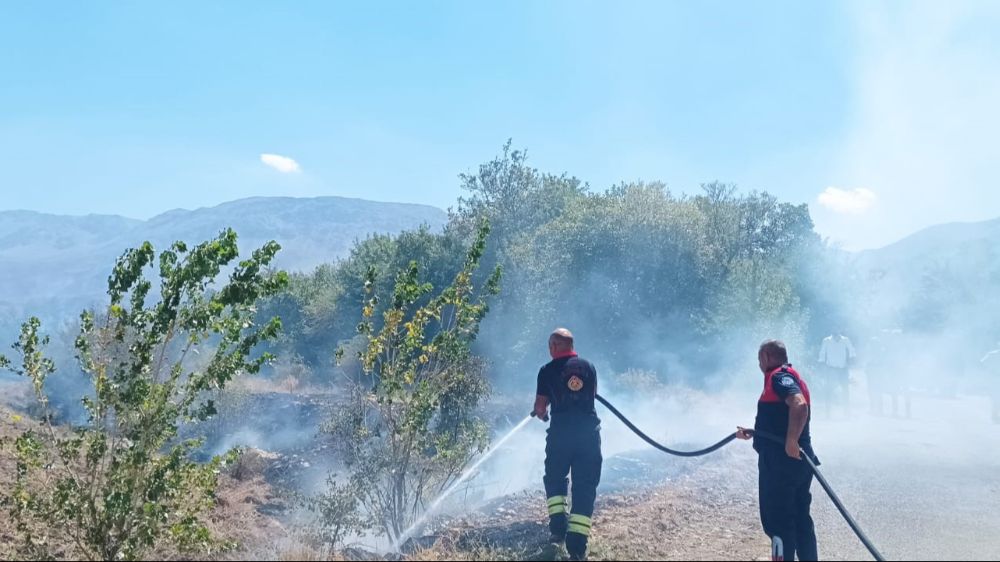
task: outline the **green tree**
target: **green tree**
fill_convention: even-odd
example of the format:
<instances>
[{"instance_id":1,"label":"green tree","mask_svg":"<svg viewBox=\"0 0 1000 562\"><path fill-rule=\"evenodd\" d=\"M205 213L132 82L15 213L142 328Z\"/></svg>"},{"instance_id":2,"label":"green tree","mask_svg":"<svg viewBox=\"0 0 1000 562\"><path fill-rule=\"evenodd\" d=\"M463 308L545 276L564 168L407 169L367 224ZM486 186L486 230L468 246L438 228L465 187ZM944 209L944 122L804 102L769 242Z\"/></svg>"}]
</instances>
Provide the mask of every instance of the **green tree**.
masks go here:
<instances>
[{"instance_id":1,"label":"green tree","mask_svg":"<svg viewBox=\"0 0 1000 562\"><path fill-rule=\"evenodd\" d=\"M376 271L370 267L364 287L367 294L358 331L363 344L357 358L367 377L353 385L348 404L341 409L328 427L350 475L331 491L329 505L354 505L342 499L346 488L366 516L368 525L397 540L410 522L423 510L425 502L453 482L472 458L487 446L487 428L477 416L478 408L489 392L484 362L472 354L471 346L489 309L487 300L498 292L501 269L497 267L480 288L472 282L485 250L489 228L483 225L451 284L437 292L430 283L420 281L416 261L397 274L390 301L380 309Z\"/></svg>"},{"instance_id":2,"label":"green tree","mask_svg":"<svg viewBox=\"0 0 1000 562\"><path fill-rule=\"evenodd\" d=\"M791 205L763 192L740 193L733 184L709 183L695 196L677 195L660 182L631 181L595 193L573 176L548 174L530 167L525 151L513 149L508 140L499 155L459 179L466 196L461 199L444 232L415 231L396 236L375 236L358 244L347 259L295 280L293 292L302 320L288 331L296 346L290 349L315 368L330 369L323 353L353 335L366 294L364 288L369 269L376 268L375 294L391 293L394 274L413 260L421 264L420 281L444 287L461 268L465 245L475 237L479 218L488 217L492 228L475 282L481 282L497 264L504 269L503 291L491 302L491 313L473 347L474 353L494 359L494 384L524 385L537 367L539 344L557 323L572 326L590 351L618 371L633 368L662 372L666 362L676 367L667 379L723 369L732 353L744 354L733 338L750 341L763 334L795 340L813 339L840 310L833 289L842 286L840 274L826 266L824 250L805 205ZM374 317L379 320L389 303L379 302ZM696 350L666 360L669 350ZM426 304L431 296L425 294L416 306Z\"/></svg>"},{"instance_id":3,"label":"green tree","mask_svg":"<svg viewBox=\"0 0 1000 562\"><path fill-rule=\"evenodd\" d=\"M11 444L17 460L16 486L4 499L23 544L23 556L50 558L57 547L67 547L71 557L93 560L139 560L164 539L182 550L209 550L216 546L200 516L214 504L214 493L221 457L201 465L189 459L200 443L177 437L182 423L207 419L216 412L212 395L241 373L257 373L272 357L267 353L251 357L261 343L276 337L281 327L277 317L258 325L254 320L256 302L285 288L287 275L267 270L279 247L274 241L253 252L251 257L234 265L238 253L236 233L228 229L217 238L190 249L179 241L157 256L149 242L121 256L109 279L110 306L99 318L89 311L83 313L76 348L80 368L89 376L93 392L82 400L89 418L80 428L57 427L49 414L44 416L38 429L28 429ZM40 322L34 318L25 323L15 348L20 357L19 366L0 358L0 364L30 379L43 412L49 407L46 380L56 367L44 354L48 339L40 334ZM227 282L216 288L216 279L231 266ZM150 298L156 276L159 286L158 299Z\"/></svg>"},{"instance_id":4,"label":"green tree","mask_svg":"<svg viewBox=\"0 0 1000 562\"><path fill-rule=\"evenodd\" d=\"M436 233L425 227L395 235L375 235L357 243L348 257L335 263L322 265L309 274L291 275L289 290L271 299L262 307L261 312L264 316L276 315L282 318L285 328L277 349L284 355L295 355L325 381L333 371L329 353L343 342L355 336L357 325L362 321L361 310L366 299L365 282L370 268L376 271L376 294L392 292L393 274L407 267L411 260L421 264L421 280L438 287L447 285L462 267L466 244L456 231ZM380 314L387 304L379 302L376 312ZM430 300L428 295L420 304Z\"/></svg>"}]
</instances>

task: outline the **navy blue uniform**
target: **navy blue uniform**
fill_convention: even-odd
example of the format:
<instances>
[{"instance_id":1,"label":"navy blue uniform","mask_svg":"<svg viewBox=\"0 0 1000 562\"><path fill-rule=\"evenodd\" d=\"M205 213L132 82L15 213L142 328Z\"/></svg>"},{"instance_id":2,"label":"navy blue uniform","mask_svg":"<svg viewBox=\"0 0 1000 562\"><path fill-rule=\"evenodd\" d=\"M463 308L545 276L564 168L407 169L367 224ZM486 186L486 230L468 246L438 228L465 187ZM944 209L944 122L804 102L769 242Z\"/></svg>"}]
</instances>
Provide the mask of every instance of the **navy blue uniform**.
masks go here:
<instances>
[{"instance_id":1,"label":"navy blue uniform","mask_svg":"<svg viewBox=\"0 0 1000 562\"><path fill-rule=\"evenodd\" d=\"M819 559L814 525L810 512L812 498L810 489L814 474L807 462L789 457L785 451L784 442L788 431L790 410L785 401L789 396L801 394L812 407L808 386L790 364L765 375L765 388L759 401L755 432L764 432L781 438L781 444L755 435L753 446L759 455L759 497L761 520L765 533L774 541L777 537L783 546L785 560L815 560ZM799 441L799 446L818 465L812 446L808 420Z\"/></svg>"},{"instance_id":2,"label":"navy blue uniform","mask_svg":"<svg viewBox=\"0 0 1000 562\"><path fill-rule=\"evenodd\" d=\"M537 395L548 398L551 406L551 420L546 443L545 475L544 480L550 516L550 530L554 536L566 536L567 549L572 557L582 559L585 554L591 526L597 487L600 481L603 461L601 450L600 421L596 413L597 373L592 364L573 353L556 359L542 367L538 375ZM572 478L572 502L570 511L567 499L570 474Z\"/></svg>"}]
</instances>

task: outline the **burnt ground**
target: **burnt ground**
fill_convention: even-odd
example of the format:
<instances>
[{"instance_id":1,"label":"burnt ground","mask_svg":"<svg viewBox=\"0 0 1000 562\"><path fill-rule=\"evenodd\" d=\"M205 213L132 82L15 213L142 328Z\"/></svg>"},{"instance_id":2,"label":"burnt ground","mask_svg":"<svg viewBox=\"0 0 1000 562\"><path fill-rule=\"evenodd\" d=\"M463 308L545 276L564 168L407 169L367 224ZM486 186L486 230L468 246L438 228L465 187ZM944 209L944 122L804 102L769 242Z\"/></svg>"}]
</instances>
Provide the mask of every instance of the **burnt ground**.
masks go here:
<instances>
[{"instance_id":1,"label":"burnt ground","mask_svg":"<svg viewBox=\"0 0 1000 562\"><path fill-rule=\"evenodd\" d=\"M591 560L670 560L755 559L759 553L767 553L767 541L759 533L755 520L747 515L756 509L756 499L744 492L752 487L753 474L737 471L735 477L729 469L743 454L725 454L726 460L700 463L692 470L671 476L660 484L626 492L607 493L599 498L594 519ZM415 560L462 559L556 560L564 558L564 552L545 545L548 534L544 513L545 505L539 494L525 493L505 499L479 512L448 521L434 533L435 542L412 556Z\"/></svg>"},{"instance_id":2,"label":"burnt ground","mask_svg":"<svg viewBox=\"0 0 1000 562\"><path fill-rule=\"evenodd\" d=\"M1000 560L1000 510L1000 427L989 423L987 401L974 397L916 397L913 419L873 417L855 410L853 418L818 419L813 422L816 446L823 463L822 470L858 521L889 560ZM664 460L655 467L650 453L623 455L643 463L641 479L651 484L627 490L619 489L601 494L595 515L592 560L767 560L768 542L760 531L757 515L755 455L746 443L737 443L701 462ZM538 491L506 498L469 515L439 522L439 527L418 543L424 548L411 554L413 560L502 559L559 560L565 553L544 546L547 535L542 494ZM813 484L814 508L822 558L837 560L871 559L818 485Z\"/></svg>"},{"instance_id":3,"label":"burnt ground","mask_svg":"<svg viewBox=\"0 0 1000 562\"><path fill-rule=\"evenodd\" d=\"M877 418L862 414L865 405L855 405L853 418L826 419L821 413L814 421L815 442L826 475L849 508L889 560L1000 559L1000 436L1000 427L990 423L988 401L977 397L923 397L915 397L913 419ZM706 459L676 459L645 448L609 453L595 519L592 558L596 560L766 560L769 544L760 531L757 515L755 455L746 443L735 443ZM331 556L314 553L297 539L295 525L287 517L291 501L281 484L320 476L313 459L329 456L321 445L283 454L252 470L243 479L223 477L219 504L209 517L217 535L242 542L244 548L221 556L227 559L365 559L371 555L356 549ZM459 516L440 516L416 542L406 558L417 560L503 559L560 560L565 553L546 546L545 506L539 484L520 492L511 489L496 500L475 502L478 507ZM823 558L838 560L867 559L867 555L820 488L814 484L814 510ZM7 437L27 420L13 423L12 413L2 412L0 430ZM10 548L9 523L0 513L0 535ZM606 423L607 444L616 438L610 419ZM13 467L0 462L8 476Z\"/></svg>"}]
</instances>

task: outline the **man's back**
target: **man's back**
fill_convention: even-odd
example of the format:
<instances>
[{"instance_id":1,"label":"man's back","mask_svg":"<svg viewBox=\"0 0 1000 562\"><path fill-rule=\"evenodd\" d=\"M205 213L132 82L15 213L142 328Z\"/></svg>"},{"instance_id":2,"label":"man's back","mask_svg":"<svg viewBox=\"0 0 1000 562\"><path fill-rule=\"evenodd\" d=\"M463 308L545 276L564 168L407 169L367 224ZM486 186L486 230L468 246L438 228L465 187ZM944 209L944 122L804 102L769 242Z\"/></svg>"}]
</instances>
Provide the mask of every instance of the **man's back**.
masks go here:
<instances>
[{"instance_id":1,"label":"man's back","mask_svg":"<svg viewBox=\"0 0 1000 562\"><path fill-rule=\"evenodd\" d=\"M597 375L596 370L591 363L573 354L554 359L540 369L538 376L538 384L537 395L547 397L551 404L552 422L554 428L568 423L595 426L600 423L596 412L595 399L597 391Z\"/></svg>"}]
</instances>

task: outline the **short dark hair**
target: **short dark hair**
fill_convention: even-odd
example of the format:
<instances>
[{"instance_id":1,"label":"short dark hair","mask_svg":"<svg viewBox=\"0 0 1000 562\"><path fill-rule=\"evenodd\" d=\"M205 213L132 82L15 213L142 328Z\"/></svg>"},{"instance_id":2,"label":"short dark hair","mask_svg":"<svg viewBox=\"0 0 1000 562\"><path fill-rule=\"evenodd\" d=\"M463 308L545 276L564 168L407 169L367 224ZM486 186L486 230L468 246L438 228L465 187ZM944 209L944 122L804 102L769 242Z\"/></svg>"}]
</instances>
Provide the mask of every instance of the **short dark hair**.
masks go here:
<instances>
[{"instance_id":1,"label":"short dark hair","mask_svg":"<svg viewBox=\"0 0 1000 562\"><path fill-rule=\"evenodd\" d=\"M788 364L788 355L786 346L781 340L769 340L762 343L759 350L768 356L780 360L782 364Z\"/></svg>"}]
</instances>

